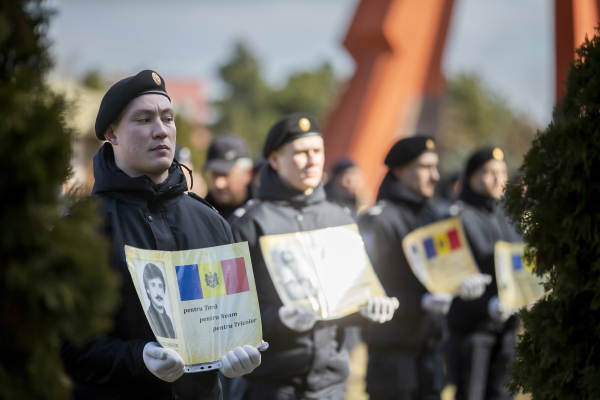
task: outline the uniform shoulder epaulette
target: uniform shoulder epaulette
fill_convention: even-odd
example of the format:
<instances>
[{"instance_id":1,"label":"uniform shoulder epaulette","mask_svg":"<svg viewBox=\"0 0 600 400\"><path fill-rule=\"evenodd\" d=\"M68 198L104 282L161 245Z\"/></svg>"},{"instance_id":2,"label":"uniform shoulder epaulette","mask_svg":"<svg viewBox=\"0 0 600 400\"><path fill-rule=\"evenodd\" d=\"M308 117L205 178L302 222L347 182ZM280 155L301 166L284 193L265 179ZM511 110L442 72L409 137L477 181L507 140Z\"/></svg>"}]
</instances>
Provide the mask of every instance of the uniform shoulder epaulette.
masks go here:
<instances>
[{"instance_id":1,"label":"uniform shoulder epaulette","mask_svg":"<svg viewBox=\"0 0 600 400\"><path fill-rule=\"evenodd\" d=\"M385 202L382 200L378 202L378 203L367 210L367 214L371 216L376 216L381 214L385 205Z\"/></svg>"},{"instance_id":2,"label":"uniform shoulder epaulette","mask_svg":"<svg viewBox=\"0 0 600 400\"><path fill-rule=\"evenodd\" d=\"M246 213L260 204L260 200L256 199L250 199L244 204L235 210L232 214L236 218L232 220L230 219L231 223L235 222L238 219L244 216Z\"/></svg>"},{"instance_id":3,"label":"uniform shoulder epaulette","mask_svg":"<svg viewBox=\"0 0 600 400\"><path fill-rule=\"evenodd\" d=\"M203 198L192 192L187 192L188 196L202 203L208 207L219 215L221 214L207 201Z\"/></svg>"}]
</instances>

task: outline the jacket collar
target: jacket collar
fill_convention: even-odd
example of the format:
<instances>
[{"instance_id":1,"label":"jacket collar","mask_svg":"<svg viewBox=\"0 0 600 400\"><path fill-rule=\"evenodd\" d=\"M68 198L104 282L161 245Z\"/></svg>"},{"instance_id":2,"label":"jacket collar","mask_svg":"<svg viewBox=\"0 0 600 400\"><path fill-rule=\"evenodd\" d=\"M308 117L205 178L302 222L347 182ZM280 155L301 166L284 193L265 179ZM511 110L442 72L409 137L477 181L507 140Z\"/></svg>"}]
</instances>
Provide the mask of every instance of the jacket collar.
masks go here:
<instances>
[{"instance_id":1,"label":"jacket collar","mask_svg":"<svg viewBox=\"0 0 600 400\"><path fill-rule=\"evenodd\" d=\"M378 201L382 200L386 200L391 202L405 205L415 211L419 211L429 203L427 198L416 193L410 189L400 181L395 178L391 172L388 172L384 178L380 186L377 198Z\"/></svg>"},{"instance_id":2,"label":"jacket collar","mask_svg":"<svg viewBox=\"0 0 600 400\"><path fill-rule=\"evenodd\" d=\"M134 178L131 178L116 166L112 147L109 143L105 143L94 157L93 164L95 182L92 191L93 195L105 193L127 195L152 203L158 202L162 202L168 199L176 197L187 191L187 183L184 175L177 162L174 162L169 169L169 176L163 183L157 184L145 175Z\"/></svg>"},{"instance_id":3,"label":"jacket collar","mask_svg":"<svg viewBox=\"0 0 600 400\"><path fill-rule=\"evenodd\" d=\"M469 185L466 182L461 193L460 198L463 202L479 208L482 208L490 212L494 212L498 203L498 200L485 196L475 193Z\"/></svg>"},{"instance_id":4,"label":"jacket collar","mask_svg":"<svg viewBox=\"0 0 600 400\"><path fill-rule=\"evenodd\" d=\"M258 189L257 197L262 200L290 203L293 207L300 207L324 201L326 200L326 195L322 184L316 187L311 194L307 195L303 192L294 188L282 179L272 167L268 166L262 174L260 187Z\"/></svg>"}]
</instances>

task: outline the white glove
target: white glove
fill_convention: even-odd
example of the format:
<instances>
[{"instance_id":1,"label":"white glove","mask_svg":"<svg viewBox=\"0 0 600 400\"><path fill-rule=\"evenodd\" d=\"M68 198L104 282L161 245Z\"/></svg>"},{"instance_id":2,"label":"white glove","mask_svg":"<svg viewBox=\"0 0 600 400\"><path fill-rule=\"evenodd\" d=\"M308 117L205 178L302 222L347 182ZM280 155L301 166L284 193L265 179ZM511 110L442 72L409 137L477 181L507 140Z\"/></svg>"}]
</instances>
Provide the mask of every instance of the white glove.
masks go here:
<instances>
[{"instance_id":1,"label":"white glove","mask_svg":"<svg viewBox=\"0 0 600 400\"><path fill-rule=\"evenodd\" d=\"M512 311L505 308L499 301L498 296L494 296L489 300L488 305L488 313L490 317L493 321L500 322L504 322L512 315Z\"/></svg>"},{"instance_id":2,"label":"white glove","mask_svg":"<svg viewBox=\"0 0 600 400\"><path fill-rule=\"evenodd\" d=\"M278 312L280 319L285 326L292 330L299 332L304 332L312 329L316 322L316 317L312 311L304 307L300 306L291 307L281 306Z\"/></svg>"},{"instance_id":3,"label":"white glove","mask_svg":"<svg viewBox=\"0 0 600 400\"><path fill-rule=\"evenodd\" d=\"M433 314L438 315L446 315L449 311L453 299L452 295L445 293L435 294L429 293L425 293L421 300L421 307L426 311Z\"/></svg>"},{"instance_id":4,"label":"white glove","mask_svg":"<svg viewBox=\"0 0 600 400\"><path fill-rule=\"evenodd\" d=\"M228 378L238 377L252 372L256 368L261 364L261 356L259 350L249 345L245 345L242 347L236 347L233 351L229 351L226 356L222 356L222 367L218 369L222 374Z\"/></svg>"},{"instance_id":5,"label":"white glove","mask_svg":"<svg viewBox=\"0 0 600 400\"><path fill-rule=\"evenodd\" d=\"M394 297L370 297L368 300L366 305L360 307L360 314L364 317L374 322L384 323L385 322L391 320L395 311L399 306L399 301Z\"/></svg>"},{"instance_id":6,"label":"white glove","mask_svg":"<svg viewBox=\"0 0 600 400\"><path fill-rule=\"evenodd\" d=\"M166 349L156 342L150 342L145 345L143 352L143 359L146 366L150 372L161 380L171 383L175 381L184 374L184 361L180 355L175 351L171 349Z\"/></svg>"},{"instance_id":7,"label":"white glove","mask_svg":"<svg viewBox=\"0 0 600 400\"><path fill-rule=\"evenodd\" d=\"M482 296L486 290L486 286L492 282L492 277L487 274L478 274L476 275L472 275L466 278L462 283L459 290L459 295L462 300L473 300L478 298Z\"/></svg>"}]
</instances>

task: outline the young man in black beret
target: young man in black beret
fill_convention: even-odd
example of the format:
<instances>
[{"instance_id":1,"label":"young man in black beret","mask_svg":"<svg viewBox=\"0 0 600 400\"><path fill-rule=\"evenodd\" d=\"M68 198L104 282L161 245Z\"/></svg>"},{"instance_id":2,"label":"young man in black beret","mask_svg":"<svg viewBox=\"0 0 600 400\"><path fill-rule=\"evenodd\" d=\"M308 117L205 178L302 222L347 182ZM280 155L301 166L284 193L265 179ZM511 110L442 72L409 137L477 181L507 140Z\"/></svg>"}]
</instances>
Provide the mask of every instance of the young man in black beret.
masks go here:
<instances>
[{"instance_id":1,"label":"young man in black beret","mask_svg":"<svg viewBox=\"0 0 600 400\"><path fill-rule=\"evenodd\" d=\"M466 165L464 186L460 198L462 205L460 215L472 253L481 272L493 276L493 281L480 298L469 301L458 299L453 303L448 316L448 324L451 334L447 346L447 367L451 379L457 385L456 400L511 399L503 385L505 380L507 364L512 360L516 343L515 331L519 321L511 314L511 310L504 310L498 302L494 260L494 247L497 241L521 242L522 239L504 213L500 204L507 178L507 169L502 149L489 147L478 150L471 156Z\"/></svg>"},{"instance_id":2,"label":"young man in black beret","mask_svg":"<svg viewBox=\"0 0 600 400\"><path fill-rule=\"evenodd\" d=\"M367 326L363 330L363 336L368 346L369 356L367 375L367 390L372 400L398 399L403 400L439 400L444 381L442 344L445 317L454 297L450 294L430 294L412 272L402 248L402 240L410 232L422 225L434 222L439 219L429 201L433 197L436 184L439 180L438 159L434 138L415 136L398 141L390 150L384 162L389 169L380 187L377 199L379 203L359 218L359 226L367 247L370 259L388 295L398 297L401 306L388 324ZM481 296L491 277L479 275L465 280L461 286L460 297L469 299Z\"/></svg>"},{"instance_id":3,"label":"young man in black beret","mask_svg":"<svg viewBox=\"0 0 600 400\"><path fill-rule=\"evenodd\" d=\"M334 166L332 170L332 175L330 180L324 187L329 200L348 208L352 213L353 217L357 217L358 211L357 196L362 184L362 176L361 171L356 164L349 159L340 159Z\"/></svg>"},{"instance_id":4,"label":"young man in black beret","mask_svg":"<svg viewBox=\"0 0 600 400\"><path fill-rule=\"evenodd\" d=\"M105 219L105 232L112 242L112 265L121 276L121 305L114 317L114 327L109 333L80 346L65 344L60 352L67 371L75 382L74 399L221 399L221 391L216 371L188 374L184 375L184 361L175 350L162 348L156 340L137 295L126 264L124 245L145 249L173 251L204 248L234 243L228 224L200 198L192 194L188 195L186 179L180 166L174 158L176 131L173 112L163 78L155 72L147 70L119 81L109 89L102 100L95 127L97 139L107 141L94 158L94 177L93 197L99 199ZM231 377L249 373L260 364L260 353L251 346L236 349L223 357L223 374Z\"/></svg>"},{"instance_id":5,"label":"young man in black beret","mask_svg":"<svg viewBox=\"0 0 600 400\"><path fill-rule=\"evenodd\" d=\"M355 223L352 217L339 206L327 201L321 181L324 164L324 146L320 129L312 114L296 113L284 117L273 126L269 133L264 146L263 155L269 162L262 174L257 199L234 214L230 220L234 237L237 241L248 241L252 259L262 317L264 338L270 343L269 351L264 354L264 363L245 379L249 386L244 400L281 399L303 399L342 400L344 395L345 382L349 372L347 351L343 343L343 325L361 321L362 317L354 315L335 321L316 321L312 311L301 307L283 307L266 267L259 242L260 236L290 233L344 225ZM378 302L379 308L366 308L362 314L368 319L383 322L390 319L397 304L397 299L373 298L371 302Z\"/></svg>"},{"instance_id":6,"label":"young man in black beret","mask_svg":"<svg viewBox=\"0 0 600 400\"><path fill-rule=\"evenodd\" d=\"M251 199L251 191L250 183L252 179L253 165L246 142L240 137L233 135L223 135L214 139L210 145L204 170L208 172L209 178L209 192L206 197L207 201L217 209L223 218L227 219L236 209Z\"/></svg>"}]
</instances>

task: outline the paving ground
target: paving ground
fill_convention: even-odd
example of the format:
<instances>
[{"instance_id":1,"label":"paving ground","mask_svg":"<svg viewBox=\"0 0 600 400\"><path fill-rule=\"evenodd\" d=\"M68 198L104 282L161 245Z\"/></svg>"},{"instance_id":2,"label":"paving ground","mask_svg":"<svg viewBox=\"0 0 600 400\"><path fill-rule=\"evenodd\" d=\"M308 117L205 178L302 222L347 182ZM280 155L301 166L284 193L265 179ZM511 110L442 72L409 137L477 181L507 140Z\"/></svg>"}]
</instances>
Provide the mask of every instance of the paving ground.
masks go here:
<instances>
[{"instance_id":1,"label":"paving ground","mask_svg":"<svg viewBox=\"0 0 600 400\"><path fill-rule=\"evenodd\" d=\"M366 385L365 381L367 358L368 358L366 345L360 344L353 349L350 358L350 374L346 396L346 400L368 400L369 398L365 391ZM442 394L442 400L454 400L455 387L451 386L447 386ZM529 400L532 398L528 395L520 395L515 398L515 400Z\"/></svg>"}]
</instances>

